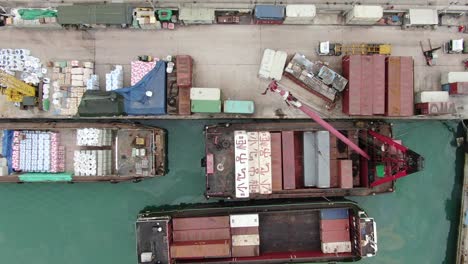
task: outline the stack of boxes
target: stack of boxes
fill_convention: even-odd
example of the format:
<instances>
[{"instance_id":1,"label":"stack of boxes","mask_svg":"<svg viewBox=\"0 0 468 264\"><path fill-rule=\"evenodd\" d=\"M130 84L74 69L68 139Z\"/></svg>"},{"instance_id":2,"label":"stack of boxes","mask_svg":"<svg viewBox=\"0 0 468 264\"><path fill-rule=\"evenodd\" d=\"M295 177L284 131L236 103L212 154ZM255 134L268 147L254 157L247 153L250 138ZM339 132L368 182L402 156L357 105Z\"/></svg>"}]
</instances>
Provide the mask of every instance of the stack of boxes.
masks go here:
<instances>
[{"instance_id":1,"label":"stack of boxes","mask_svg":"<svg viewBox=\"0 0 468 264\"><path fill-rule=\"evenodd\" d=\"M114 69L109 73L106 74L106 91L112 91L118 89L123 88L123 66L121 65L115 65Z\"/></svg>"},{"instance_id":2,"label":"stack of boxes","mask_svg":"<svg viewBox=\"0 0 468 264\"><path fill-rule=\"evenodd\" d=\"M349 220L348 209L323 209L320 213L321 218L320 221L320 231L322 251L324 253L340 253L351 252L351 242L350 235Z\"/></svg>"},{"instance_id":3,"label":"stack of boxes","mask_svg":"<svg viewBox=\"0 0 468 264\"><path fill-rule=\"evenodd\" d=\"M106 176L112 174L111 167L112 161L111 150L76 150L74 153L74 172L75 176Z\"/></svg>"},{"instance_id":4,"label":"stack of boxes","mask_svg":"<svg viewBox=\"0 0 468 264\"><path fill-rule=\"evenodd\" d=\"M12 167L14 171L31 172L53 172L51 173L62 172L65 170L65 154L64 147L60 145L59 138L59 134L54 132L32 131L14 131L13 137L12 154Z\"/></svg>"},{"instance_id":5,"label":"stack of boxes","mask_svg":"<svg viewBox=\"0 0 468 264\"><path fill-rule=\"evenodd\" d=\"M80 146L95 146L99 147L106 146L111 146L112 142L112 130L110 129L87 128L86 128L81 128L83 129L77 129L77 145Z\"/></svg>"},{"instance_id":6,"label":"stack of boxes","mask_svg":"<svg viewBox=\"0 0 468 264\"><path fill-rule=\"evenodd\" d=\"M159 29L161 28L161 24L160 22L156 20L155 11L153 8L135 8L133 11L133 18L135 22L134 21L134 26L138 28L145 29Z\"/></svg>"},{"instance_id":7,"label":"stack of boxes","mask_svg":"<svg viewBox=\"0 0 468 264\"><path fill-rule=\"evenodd\" d=\"M194 113L221 113L221 92L219 88L190 88L191 112Z\"/></svg>"},{"instance_id":8,"label":"stack of boxes","mask_svg":"<svg viewBox=\"0 0 468 264\"><path fill-rule=\"evenodd\" d=\"M170 248L170 252L171 258L178 259L211 258L245 257L254 256L259 256L260 251L259 218L258 214L249 214L247 215L240 215L204 217L176 218L172 219L172 242Z\"/></svg>"},{"instance_id":9,"label":"stack of boxes","mask_svg":"<svg viewBox=\"0 0 468 264\"><path fill-rule=\"evenodd\" d=\"M87 89L87 83L93 74L94 72L94 64L91 62L82 62L74 60L72 61L58 61L53 63L52 85L54 89L54 92L52 96L52 101L55 108L60 110L60 115L74 115L76 114L83 95Z\"/></svg>"},{"instance_id":10,"label":"stack of boxes","mask_svg":"<svg viewBox=\"0 0 468 264\"><path fill-rule=\"evenodd\" d=\"M9 73L21 72L20 78L27 83L31 83L37 85L47 72L47 68L44 68L39 58L32 56L30 50L24 49L0 49L0 70L3 70Z\"/></svg>"}]
</instances>

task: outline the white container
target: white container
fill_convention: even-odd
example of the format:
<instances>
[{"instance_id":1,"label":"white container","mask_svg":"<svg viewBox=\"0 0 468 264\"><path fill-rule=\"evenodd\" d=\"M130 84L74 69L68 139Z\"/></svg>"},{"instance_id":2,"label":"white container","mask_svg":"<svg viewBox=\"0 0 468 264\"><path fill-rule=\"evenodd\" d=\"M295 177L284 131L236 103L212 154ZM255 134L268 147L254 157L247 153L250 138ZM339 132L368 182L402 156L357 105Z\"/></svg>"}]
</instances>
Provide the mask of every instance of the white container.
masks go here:
<instances>
[{"instance_id":1,"label":"white container","mask_svg":"<svg viewBox=\"0 0 468 264\"><path fill-rule=\"evenodd\" d=\"M415 98L415 103L421 103L440 102L445 102L449 101L449 92L445 91L422 91L424 92L420 92L416 93Z\"/></svg>"},{"instance_id":2,"label":"white container","mask_svg":"<svg viewBox=\"0 0 468 264\"><path fill-rule=\"evenodd\" d=\"M190 91L190 99L193 100L220 100L221 98L221 92L219 88L191 88Z\"/></svg>"},{"instance_id":3,"label":"white container","mask_svg":"<svg viewBox=\"0 0 468 264\"><path fill-rule=\"evenodd\" d=\"M286 24L311 24L316 15L316 6L314 5L297 4L295 5L287 5L286 8L286 15L285 19L283 23Z\"/></svg>"},{"instance_id":4,"label":"white container","mask_svg":"<svg viewBox=\"0 0 468 264\"><path fill-rule=\"evenodd\" d=\"M241 214L237 215L230 215L230 228L247 227L258 227L259 225L259 218L258 214Z\"/></svg>"},{"instance_id":5,"label":"white container","mask_svg":"<svg viewBox=\"0 0 468 264\"><path fill-rule=\"evenodd\" d=\"M266 170L265 168L272 168L271 151L271 136L270 132L263 131L258 133L259 145L259 167L260 171L259 176L259 188L261 194L272 194L272 171L269 169Z\"/></svg>"},{"instance_id":6,"label":"white container","mask_svg":"<svg viewBox=\"0 0 468 264\"><path fill-rule=\"evenodd\" d=\"M409 9L409 25L438 25L438 14L437 10L433 9Z\"/></svg>"},{"instance_id":7,"label":"white container","mask_svg":"<svg viewBox=\"0 0 468 264\"><path fill-rule=\"evenodd\" d=\"M356 5L353 9L346 14L346 24L365 25L369 25L374 24L378 21L383 17L383 8L380 6L357 5Z\"/></svg>"},{"instance_id":8,"label":"white container","mask_svg":"<svg viewBox=\"0 0 468 264\"><path fill-rule=\"evenodd\" d=\"M235 156L235 190L236 198L249 198L249 178L248 167L249 169L248 160L248 144L247 135L246 131L234 131L234 142L235 148L234 152Z\"/></svg>"},{"instance_id":9,"label":"white container","mask_svg":"<svg viewBox=\"0 0 468 264\"><path fill-rule=\"evenodd\" d=\"M468 82L468 72L446 72L441 74L441 85L446 84L460 82Z\"/></svg>"},{"instance_id":10,"label":"white container","mask_svg":"<svg viewBox=\"0 0 468 264\"><path fill-rule=\"evenodd\" d=\"M259 133L257 132L247 132L248 139L248 143L249 171L249 183L250 193L258 193L260 192L260 188L259 181L260 183L259 164L259 144L258 139Z\"/></svg>"},{"instance_id":11,"label":"white container","mask_svg":"<svg viewBox=\"0 0 468 264\"><path fill-rule=\"evenodd\" d=\"M215 18L215 11L214 9L206 8L183 8L179 9L179 20L183 21L185 25L186 24L211 24L214 22Z\"/></svg>"},{"instance_id":12,"label":"white container","mask_svg":"<svg viewBox=\"0 0 468 264\"><path fill-rule=\"evenodd\" d=\"M344 242L336 242L322 243L322 252L325 253L340 253L351 252L351 243L350 241L346 241Z\"/></svg>"},{"instance_id":13,"label":"white container","mask_svg":"<svg viewBox=\"0 0 468 264\"><path fill-rule=\"evenodd\" d=\"M258 72L259 77L264 79L268 79L270 78L270 74L274 59L276 53L277 52L271 49L265 49L260 65L259 74Z\"/></svg>"},{"instance_id":14,"label":"white container","mask_svg":"<svg viewBox=\"0 0 468 264\"><path fill-rule=\"evenodd\" d=\"M276 51L273 61L270 73L270 79L273 79L278 81L281 80L284 70L286 62L287 57L287 53L283 51Z\"/></svg>"}]
</instances>

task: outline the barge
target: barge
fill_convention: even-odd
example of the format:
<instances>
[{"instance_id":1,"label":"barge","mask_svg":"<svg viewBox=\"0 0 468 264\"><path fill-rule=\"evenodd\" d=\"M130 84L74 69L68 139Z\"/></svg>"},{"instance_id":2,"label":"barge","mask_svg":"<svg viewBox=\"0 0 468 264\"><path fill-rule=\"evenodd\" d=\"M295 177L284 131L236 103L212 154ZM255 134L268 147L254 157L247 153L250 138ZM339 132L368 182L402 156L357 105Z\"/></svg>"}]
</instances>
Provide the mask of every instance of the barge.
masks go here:
<instances>
[{"instance_id":1,"label":"barge","mask_svg":"<svg viewBox=\"0 0 468 264\"><path fill-rule=\"evenodd\" d=\"M347 200L331 201L304 201L279 200L281 203L272 204L267 200L253 202L234 202L211 204L203 204L152 208L147 208L140 213L136 223L136 230L138 263L158 263L162 264L179 263L300 263L339 261L356 261L362 258L375 256L377 249L377 236L376 223L355 203Z\"/></svg>"},{"instance_id":2,"label":"barge","mask_svg":"<svg viewBox=\"0 0 468 264\"><path fill-rule=\"evenodd\" d=\"M2 156L0 160L0 182L97 182L106 181L111 182L132 181L137 182L147 178L165 175L167 170L166 153L166 133L164 129L134 124L112 123L45 122L41 123L29 122L11 122L9 123L0 123L0 131L2 135Z\"/></svg>"},{"instance_id":3,"label":"barge","mask_svg":"<svg viewBox=\"0 0 468 264\"><path fill-rule=\"evenodd\" d=\"M206 167L206 189L205 194L207 198L248 199L293 198L369 195L394 191L394 181L422 169L424 159L417 153L405 147L399 141L391 139L391 125L387 123L345 122L331 122L330 124L366 153L367 158L361 155L316 123L312 122L276 122L278 123L222 124L205 127L206 156L203 162Z\"/></svg>"}]
</instances>

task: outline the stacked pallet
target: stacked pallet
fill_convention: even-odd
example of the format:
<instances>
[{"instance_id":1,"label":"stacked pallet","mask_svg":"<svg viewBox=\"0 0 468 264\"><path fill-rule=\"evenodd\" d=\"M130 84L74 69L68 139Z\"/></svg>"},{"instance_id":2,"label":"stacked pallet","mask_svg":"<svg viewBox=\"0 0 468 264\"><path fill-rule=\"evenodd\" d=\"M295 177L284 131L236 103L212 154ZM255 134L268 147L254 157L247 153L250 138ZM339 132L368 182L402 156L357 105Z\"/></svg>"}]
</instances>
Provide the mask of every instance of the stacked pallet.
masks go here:
<instances>
[{"instance_id":1,"label":"stacked pallet","mask_svg":"<svg viewBox=\"0 0 468 264\"><path fill-rule=\"evenodd\" d=\"M86 128L80 128L82 129L77 129L77 145L80 146L94 146L98 147L107 146L111 146L112 142L112 130L110 129L87 128Z\"/></svg>"},{"instance_id":2,"label":"stacked pallet","mask_svg":"<svg viewBox=\"0 0 468 264\"><path fill-rule=\"evenodd\" d=\"M338 253L351 252L351 244L349 222L349 217L347 209L325 209L320 212L321 221L320 219L320 231L322 251L324 253Z\"/></svg>"},{"instance_id":3,"label":"stacked pallet","mask_svg":"<svg viewBox=\"0 0 468 264\"><path fill-rule=\"evenodd\" d=\"M74 174L77 176L104 176L112 174L111 169L112 161L111 150L76 150L74 153Z\"/></svg>"},{"instance_id":4,"label":"stacked pallet","mask_svg":"<svg viewBox=\"0 0 468 264\"><path fill-rule=\"evenodd\" d=\"M53 87L52 102L56 109L58 109L61 115L74 115L76 114L83 95L87 89L87 84L94 72L94 63L90 62L83 62L75 60L70 61L57 61L53 63L52 86Z\"/></svg>"},{"instance_id":5,"label":"stacked pallet","mask_svg":"<svg viewBox=\"0 0 468 264\"><path fill-rule=\"evenodd\" d=\"M234 215L226 216L204 217L176 218L172 219L172 242L170 248L171 257L175 259L217 258L232 257L241 257L258 256L260 251L259 220L258 214L246 214L244 215Z\"/></svg>"},{"instance_id":6,"label":"stacked pallet","mask_svg":"<svg viewBox=\"0 0 468 264\"><path fill-rule=\"evenodd\" d=\"M63 172L65 169L64 147L60 145L59 134L54 132L34 131L14 131L13 135L12 154L12 167L14 171L31 172Z\"/></svg>"}]
</instances>

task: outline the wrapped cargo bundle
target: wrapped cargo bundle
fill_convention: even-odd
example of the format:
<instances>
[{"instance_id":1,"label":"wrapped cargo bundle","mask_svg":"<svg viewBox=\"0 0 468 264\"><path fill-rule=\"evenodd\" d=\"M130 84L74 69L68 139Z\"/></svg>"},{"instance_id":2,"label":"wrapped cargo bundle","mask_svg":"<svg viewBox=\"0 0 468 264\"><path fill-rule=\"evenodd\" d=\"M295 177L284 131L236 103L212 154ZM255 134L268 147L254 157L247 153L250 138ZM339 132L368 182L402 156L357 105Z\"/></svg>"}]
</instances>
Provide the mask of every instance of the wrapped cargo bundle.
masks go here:
<instances>
[{"instance_id":1,"label":"wrapped cargo bundle","mask_svg":"<svg viewBox=\"0 0 468 264\"><path fill-rule=\"evenodd\" d=\"M123 86L123 69L122 65L115 65L114 69L109 73L106 74L106 91L110 91L122 88Z\"/></svg>"}]
</instances>

